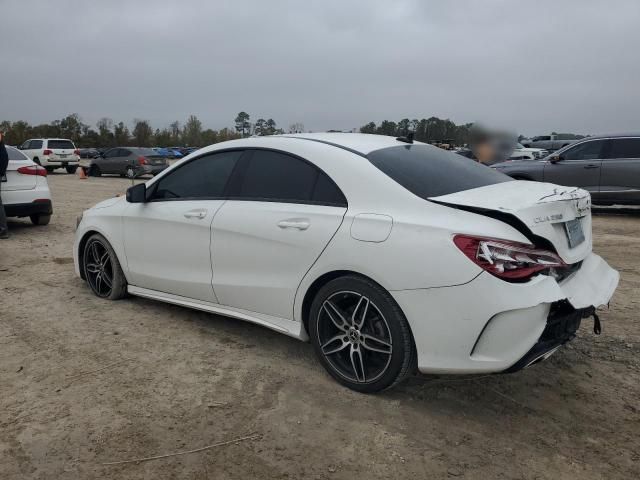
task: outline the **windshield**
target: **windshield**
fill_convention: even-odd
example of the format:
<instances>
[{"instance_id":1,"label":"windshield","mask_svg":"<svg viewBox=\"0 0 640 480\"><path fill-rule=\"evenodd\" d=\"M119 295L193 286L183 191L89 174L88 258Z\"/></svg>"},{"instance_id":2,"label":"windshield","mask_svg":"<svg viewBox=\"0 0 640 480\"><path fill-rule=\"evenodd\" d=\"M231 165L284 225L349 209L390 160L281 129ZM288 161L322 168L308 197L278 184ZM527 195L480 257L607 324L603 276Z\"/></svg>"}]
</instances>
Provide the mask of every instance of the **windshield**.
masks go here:
<instances>
[{"instance_id":1,"label":"windshield","mask_svg":"<svg viewBox=\"0 0 640 480\"><path fill-rule=\"evenodd\" d=\"M367 157L371 163L399 184L414 194L424 199L440 196L489 185L514 180L508 176L468 158L428 145L407 145L390 147L371 152Z\"/></svg>"}]
</instances>

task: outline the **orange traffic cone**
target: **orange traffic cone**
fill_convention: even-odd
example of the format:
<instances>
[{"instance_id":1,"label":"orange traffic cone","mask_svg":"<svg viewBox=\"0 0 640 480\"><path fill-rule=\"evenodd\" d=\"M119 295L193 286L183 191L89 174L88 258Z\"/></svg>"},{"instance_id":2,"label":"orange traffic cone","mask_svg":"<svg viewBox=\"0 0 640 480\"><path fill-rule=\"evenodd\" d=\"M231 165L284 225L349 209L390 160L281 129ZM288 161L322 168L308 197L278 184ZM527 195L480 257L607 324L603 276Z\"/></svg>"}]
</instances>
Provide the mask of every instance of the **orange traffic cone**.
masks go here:
<instances>
[{"instance_id":1,"label":"orange traffic cone","mask_svg":"<svg viewBox=\"0 0 640 480\"><path fill-rule=\"evenodd\" d=\"M78 171L79 179L86 179L88 178L87 173L84 166L79 166Z\"/></svg>"}]
</instances>

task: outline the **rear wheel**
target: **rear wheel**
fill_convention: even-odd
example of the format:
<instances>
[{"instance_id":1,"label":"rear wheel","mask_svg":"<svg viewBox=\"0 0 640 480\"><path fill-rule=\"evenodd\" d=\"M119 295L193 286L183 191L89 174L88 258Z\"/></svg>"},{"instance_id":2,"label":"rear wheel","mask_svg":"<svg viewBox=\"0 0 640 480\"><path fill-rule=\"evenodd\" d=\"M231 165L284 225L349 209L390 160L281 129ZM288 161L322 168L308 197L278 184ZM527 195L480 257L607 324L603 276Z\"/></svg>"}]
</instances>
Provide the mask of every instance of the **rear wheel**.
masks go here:
<instances>
[{"instance_id":1,"label":"rear wheel","mask_svg":"<svg viewBox=\"0 0 640 480\"><path fill-rule=\"evenodd\" d=\"M368 279L357 276L345 276L331 281L320 289L311 306L309 322L309 332L314 349L325 369L340 383L356 391L367 393L377 392L397 384L416 369L415 347L409 325L401 310L387 291Z\"/></svg>"},{"instance_id":2,"label":"rear wheel","mask_svg":"<svg viewBox=\"0 0 640 480\"><path fill-rule=\"evenodd\" d=\"M37 157L32 160L36 163L36 164L41 165L41 162L40 161Z\"/></svg>"},{"instance_id":3,"label":"rear wheel","mask_svg":"<svg viewBox=\"0 0 640 480\"><path fill-rule=\"evenodd\" d=\"M132 166L128 166L125 172L126 177L130 178L134 178L136 173L134 168Z\"/></svg>"},{"instance_id":4,"label":"rear wheel","mask_svg":"<svg viewBox=\"0 0 640 480\"><path fill-rule=\"evenodd\" d=\"M75 174L77 170L78 167L76 166L67 166L66 168L66 172L69 174Z\"/></svg>"},{"instance_id":5,"label":"rear wheel","mask_svg":"<svg viewBox=\"0 0 640 480\"><path fill-rule=\"evenodd\" d=\"M42 226L50 224L51 214L35 214L30 216L30 218L31 222L35 225Z\"/></svg>"},{"instance_id":6,"label":"rear wheel","mask_svg":"<svg viewBox=\"0 0 640 480\"><path fill-rule=\"evenodd\" d=\"M89 176L98 177L102 176L101 175L101 170L99 166L95 164L92 164L90 167L89 172Z\"/></svg>"},{"instance_id":7,"label":"rear wheel","mask_svg":"<svg viewBox=\"0 0 640 480\"><path fill-rule=\"evenodd\" d=\"M45 166L46 170L48 173L52 173L55 169L56 168L49 166Z\"/></svg>"},{"instance_id":8,"label":"rear wheel","mask_svg":"<svg viewBox=\"0 0 640 480\"><path fill-rule=\"evenodd\" d=\"M99 297L114 300L120 299L126 296L127 286L126 280L114 250L105 238L99 234L94 234L88 239L82 252L84 276L92 291Z\"/></svg>"}]
</instances>

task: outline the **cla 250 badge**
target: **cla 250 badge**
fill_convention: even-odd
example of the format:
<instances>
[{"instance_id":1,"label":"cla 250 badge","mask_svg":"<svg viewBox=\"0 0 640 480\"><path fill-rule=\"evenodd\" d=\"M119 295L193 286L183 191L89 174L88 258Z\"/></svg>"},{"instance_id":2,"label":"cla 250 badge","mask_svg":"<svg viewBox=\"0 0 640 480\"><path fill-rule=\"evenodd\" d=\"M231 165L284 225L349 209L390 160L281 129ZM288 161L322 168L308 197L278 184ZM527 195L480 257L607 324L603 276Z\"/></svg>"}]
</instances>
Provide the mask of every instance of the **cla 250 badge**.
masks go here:
<instances>
[{"instance_id":1,"label":"cla 250 badge","mask_svg":"<svg viewBox=\"0 0 640 480\"><path fill-rule=\"evenodd\" d=\"M551 215L543 216L534 218L534 223L543 223L548 222L559 221L563 219L563 214L553 214Z\"/></svg>"}]
</instances>

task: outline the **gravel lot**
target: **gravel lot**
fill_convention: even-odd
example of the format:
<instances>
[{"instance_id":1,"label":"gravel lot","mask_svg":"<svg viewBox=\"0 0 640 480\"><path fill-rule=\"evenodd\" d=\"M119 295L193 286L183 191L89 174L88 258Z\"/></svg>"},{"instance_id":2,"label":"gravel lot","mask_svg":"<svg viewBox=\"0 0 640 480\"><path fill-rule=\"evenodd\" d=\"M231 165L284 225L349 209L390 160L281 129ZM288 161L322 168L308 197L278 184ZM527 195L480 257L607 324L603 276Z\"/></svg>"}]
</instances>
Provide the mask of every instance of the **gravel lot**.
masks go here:
<instances>
[{"instance_id":1,"label":"gravel lot","mask_svg":"<svg viewBox=\"0 0 640 480\"><path fill-rule=\"evenodd\" d=\"M137 298L112 303L96 298L73 272L72 248L76 215L101 199L124 192L130 181L113 177L84 180L60 173L48 177L54 200L54 216L49 227L35 227L23 219L10 223L11 239L0 244L0 479L189 478L438 478L625 479L640 477L640 215L597 214L594 219L595 250L621 272L622 280L609 310L602 311L603 335L593 336L591 320L584 323L577 339L545 362L518 374L474 377L417 376L390 392L370 397L346 390L330 379L315 359L310 345L240 321ZM144 462L108 466L104 463L192 450L256 433L257 437L203 451Z\"/></svg>"}]
</instances>

